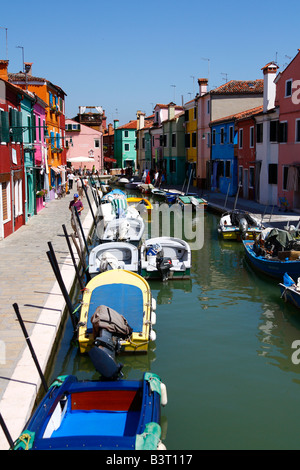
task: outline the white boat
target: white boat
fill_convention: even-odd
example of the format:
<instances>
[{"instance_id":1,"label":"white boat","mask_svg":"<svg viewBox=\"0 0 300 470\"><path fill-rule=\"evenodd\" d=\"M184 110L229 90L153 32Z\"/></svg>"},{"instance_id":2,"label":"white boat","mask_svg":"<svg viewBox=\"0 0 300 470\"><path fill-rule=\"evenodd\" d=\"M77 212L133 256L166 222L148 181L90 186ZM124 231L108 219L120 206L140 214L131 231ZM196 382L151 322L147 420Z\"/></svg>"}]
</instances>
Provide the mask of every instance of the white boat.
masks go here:
<instances>
[{"instance_id":1,"label":"white boat","mask_svg":"<svg viewBox=\"0 0 300 470\"><path fill-rule=\"evenodd\" d=\"M156 237L145 241L141 247L141 274L144 278L165 280L170 279L186 279L190 277L191 261L191 250L189 244L185 241L178 238L168 237Z\"/></svg>"},{"instance_id":2,"label":"white boat","mask_svg":"<svg viewBox=\"0 0 300 470\"><path fill-rule=\"evenodd\" d=\"M137 244L141 241L145 228L143 219L140 216L136 218L130 217L115 218L109 221L106 226L104 230L103 235L99 237L103 242L120 241L127 241L131 243Z\"/></svg>"},{"instance_id":3,"label":"white boat","mask_svg":"<svg viewBox=\"0 0 300 470\"><path fill-rule=\"evenodd\" d=\"M143 183L142 182L138 176L134 176L130 178L129 182L125 184L125 188L127 189L134 190L138 190L138 186Z\"/></svg>"},{"instance_id":4,"label":"white boat","mask_svg":"<svg viewBox=\"0 0 300 470\"><path fill-rule=\"evenodd\" d=\"M139 253L137 247L127 242L111 242L98 245L91 250L89 257L89 272L92 277L105 271L113 269L125 269L134 272L138 272L139 266Z\"/></svg>"},{"instance_id":5,"label":"white boat","mask_svg":"<svg viewBox=\"0 0 300 470\"><path fill-rule=\"evenodd\" d=\"M219 223L218 230L219 234L221 234L222 238L227 240L230 239L236 240L249 239L253 240L264 229L262 222L256 217L249 213L245 211L235 209L235 210L228 212L224 213L221 218Z\"/></svg>"}]
</instances>

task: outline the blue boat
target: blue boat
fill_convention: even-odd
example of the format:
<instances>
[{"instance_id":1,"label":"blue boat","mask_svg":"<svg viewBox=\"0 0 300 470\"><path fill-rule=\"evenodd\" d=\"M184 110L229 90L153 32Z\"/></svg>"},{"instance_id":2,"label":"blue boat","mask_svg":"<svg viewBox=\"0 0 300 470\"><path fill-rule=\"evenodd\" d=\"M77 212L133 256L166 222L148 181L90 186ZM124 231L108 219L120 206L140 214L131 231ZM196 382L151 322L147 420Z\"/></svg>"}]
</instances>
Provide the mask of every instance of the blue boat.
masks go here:
<instances>
[{"instance_id":1,"label":"blue boat","mask_svg":"<svg viewBox=\"0 0 300 470\"><path fill-rule=\"evenodd\" d=\"M13 450L139 450L149 450L166 449L161 440L160 413L160 406L165 404L166 398L165 386L156 374L145 373L142 380L90 381L79 381L76 377L71 375L59 377L52 385L32 416L23 432L15 443Z\"/></svg>"},{"instance_id":2,"label":"blue boat","mask_svg":"<svg viewBox=\"0 0 300 470\"><path fill-rule=\"evenodd\" d=\"M254 268L262 273L277 279L282 279L285 273L288 273L291 277L296 278L300 277L300 259L289 259L288 257L281 259L278 257L274 257L270 255L264 255L264 251L254 250L255 242L250 240L244 240L243 243L244 248L246 257L249 262Z\"/></svg>"},{"instance_id":3,"label":"blue boat","mask_svg":"<svg viewBox=\"0 0 300 470\"><path fill-rule=\"evenodd\" d=\"M283 277L283 282L278 284L280 288L281 294L281 298L297 307L298 308L300 308L300 286L297 286L294 280L286 273L285 273Z\"/></svg>"}]
</instances>

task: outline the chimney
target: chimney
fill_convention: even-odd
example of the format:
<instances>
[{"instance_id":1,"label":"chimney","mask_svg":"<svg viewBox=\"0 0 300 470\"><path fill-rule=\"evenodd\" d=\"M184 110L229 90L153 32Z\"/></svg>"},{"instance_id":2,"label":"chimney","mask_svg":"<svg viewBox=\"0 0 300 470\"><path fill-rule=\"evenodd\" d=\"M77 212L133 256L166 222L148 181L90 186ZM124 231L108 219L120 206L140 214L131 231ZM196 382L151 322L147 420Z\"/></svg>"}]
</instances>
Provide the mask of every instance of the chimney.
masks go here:
<instances>
[{"instance_id":1,"label":"chimney","mask_svg":"<svg viewBox=\"0 0 300 470\"><path fill-rule=\"evenodd\" d=\"M175 103L171 102L170 104L169 102L168 109L168 120L170 120L174 118L175 116Z\"/></svg>"},{"instance_id":2,"label":"chimney","mask_svg":"<svg viewBox=\"0 0 300 470\"><path fill-rule=\"evenodd\" d=\"M199 95L202 96L207 93L208 81L208 79L204 78L200 78L198 79L199 91Z\"/></svg>"},{"instance_id":3,"label":"chimney","mask_svg":"<svg viewBox=\"0 0 300 470\"><path fill-rule=\"evenodd\" d=\"M117 129L119 125L119 120L114 120L114 129Z\"/></svg>"},{"instance_id":4,"label":"chimney","mask_svg":"<svg viewBox=\"0 0 300 470\"><path fill-rule=\"evenodd\" d=\"M8 81L8 67L9 61L7 60L0 60L0 78L4 80Z\"/></svg>"},{"instance_id":5,"label":"chimney","mask_svg":"<svg viewBox=\"0 0 300 470\"><path fill-rule=\"evenodd\" d=\"M32 67L33 63L25 62L24 64L25 70L27 74L27 75L32 76Z\"/></svg>"},{"instance_id":6,"label":"chimney","mask_svg":"<svg viewBox=\"0 0 300 470\"><path fill-rule=\"evenodd\" d=\"M271 109L274 108L275 102L276 89L276 85L274 81L277 73L278 67L275 63L271 62L262 67L264 78L263 101L263 112L266 112Z\"/></svg>"},{"instance_id":7,"label":"chimney","mask_svg":"<svg viewBox=\"0 0 300 470\"><path fill-rule=\"evenodd\" d=\"M137 115L138 129L139 130L144 128L145 114L145 113L140 112L142 111L137 111Z\"/></svg>"}]
</instances>

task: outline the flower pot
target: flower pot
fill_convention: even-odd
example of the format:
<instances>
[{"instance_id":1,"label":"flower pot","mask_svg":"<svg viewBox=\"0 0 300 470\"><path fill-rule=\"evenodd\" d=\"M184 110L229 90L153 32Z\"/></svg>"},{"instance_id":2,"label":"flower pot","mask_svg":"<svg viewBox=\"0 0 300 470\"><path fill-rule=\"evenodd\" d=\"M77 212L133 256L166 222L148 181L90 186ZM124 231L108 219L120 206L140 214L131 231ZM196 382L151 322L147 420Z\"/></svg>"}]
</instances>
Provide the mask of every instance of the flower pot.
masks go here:
<instances>
[{"instance_id":1,"label":"flower pot","mask_svg":"<svg viewBox=\"0 0 300 470\"><path fill-rule=\"evenodd\" d=\"M43 197L37 197L36 200L36 208L37 214L42 208L43 210L44 205L43 207Z\"/></svg>"}]
</instances>

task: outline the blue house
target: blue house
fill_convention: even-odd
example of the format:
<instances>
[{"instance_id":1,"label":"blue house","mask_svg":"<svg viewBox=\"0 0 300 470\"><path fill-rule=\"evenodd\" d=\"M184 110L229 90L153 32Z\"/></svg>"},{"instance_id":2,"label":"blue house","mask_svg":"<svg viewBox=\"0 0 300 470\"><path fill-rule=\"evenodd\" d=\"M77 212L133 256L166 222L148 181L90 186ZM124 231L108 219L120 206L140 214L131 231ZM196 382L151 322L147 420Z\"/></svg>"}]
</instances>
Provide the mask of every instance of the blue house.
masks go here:
<instances>
[{"instance_id":1,"label":"blue house","mask_svg":"<svg viewBox=\"0 0 300 470\"><path fill-rule=\"evenodd\" d=\"M232 196L236 194L238 187L238 165L234 147L237 142L237 133L235 130L235 119L234 115L229 117L217 120L210 123L211 131L211 161L212 167L211 178L211 189Z\"/></svg>"}]
</instances>

